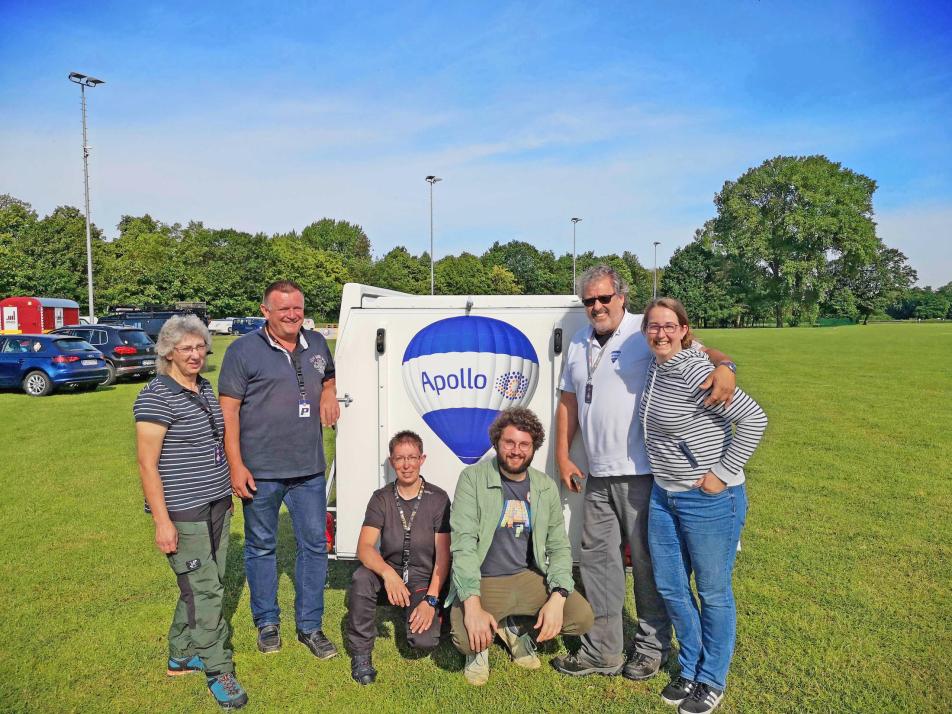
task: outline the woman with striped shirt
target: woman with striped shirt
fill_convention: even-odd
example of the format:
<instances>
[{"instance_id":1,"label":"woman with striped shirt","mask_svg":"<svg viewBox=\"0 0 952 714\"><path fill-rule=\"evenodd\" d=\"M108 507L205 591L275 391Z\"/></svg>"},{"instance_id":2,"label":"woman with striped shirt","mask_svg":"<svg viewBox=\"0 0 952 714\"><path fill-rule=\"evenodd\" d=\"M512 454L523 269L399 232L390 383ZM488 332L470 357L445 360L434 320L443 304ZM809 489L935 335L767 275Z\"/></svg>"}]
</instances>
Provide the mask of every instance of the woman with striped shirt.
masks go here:
<instances>
[{"instance_id":1,"label":"woman with striped shirt","mask_svg":"<svg viewBox=\"0 0 952 714\"><path fill-rule=\"evenodd\" d=\"M691 347L693 340L685 308L673 298L655 299L645 311L642 327L655 358L650 366L639 412L654 477L649 514L648 537L655 581L673 623L679 641L681 674L661 692L666 703L679 706L680 714L705 714L718 706L722 700L736 636L736 611L731 582L734 562L747 508L744 466L758 445L768 422L758 403L738 388L727 405L705 406L708 392L700 387L714 367L706 355ZM696 600L690 582L693 573L697 592Z\"/></svg>"},{"instance_id":2,"label":"woman with striped shirt","mask_svg":"<svg viewBox=\"0 0 952 714\"><path fill-rule=\"evenodd\" d=\"M210 692L222 709L238 709L249 700L235 677L231 650L227 645L229 630L223 616L224 577L232 511L230 475L223 448L224 423L220 407L210 383L200 376L210 344L210 334L198 316L174 316L162 326L156 346L158 375L143 388L134 405L139 470L148 513L155 523L155 546L165 555L178 583L179 596L169 632L168 676L204 672Z\"/></svg>"}]
</instances>

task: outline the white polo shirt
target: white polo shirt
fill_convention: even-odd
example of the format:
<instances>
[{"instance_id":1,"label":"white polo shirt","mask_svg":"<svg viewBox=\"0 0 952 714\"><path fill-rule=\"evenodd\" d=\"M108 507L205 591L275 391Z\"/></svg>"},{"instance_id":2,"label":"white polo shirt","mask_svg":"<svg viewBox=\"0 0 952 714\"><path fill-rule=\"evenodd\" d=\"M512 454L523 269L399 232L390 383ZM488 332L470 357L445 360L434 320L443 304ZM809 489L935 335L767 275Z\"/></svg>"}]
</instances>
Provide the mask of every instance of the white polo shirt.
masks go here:
<instances>
[{"instance_id":1,"label":"white polo shirt","mask_svg":"<svg viewBox=\"0 0 952 714\"><path fill-rule=\"evenodd\" d=\"M651 473L638 412L647 372L653 356L640 329L642 317L626 312L619 327L602 348L593 337L593 327L587 326L574 335L568 347L559 387L563 391L575 393L578 404L578 419L592 476L613 476ZM592 373L592 404L585 404L586 385L589 375L589 358L593 365L598 361ZM607 352L599 359L601 351Z\"/></svg>"}]
</instances>

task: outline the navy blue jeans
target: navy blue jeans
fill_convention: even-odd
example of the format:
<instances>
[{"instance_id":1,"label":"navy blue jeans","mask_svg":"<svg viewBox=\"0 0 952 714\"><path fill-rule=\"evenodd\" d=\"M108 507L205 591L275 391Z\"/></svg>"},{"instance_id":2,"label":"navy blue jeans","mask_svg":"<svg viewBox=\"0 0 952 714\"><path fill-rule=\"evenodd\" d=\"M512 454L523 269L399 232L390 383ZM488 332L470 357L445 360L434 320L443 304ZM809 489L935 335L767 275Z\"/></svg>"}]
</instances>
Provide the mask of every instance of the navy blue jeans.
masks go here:
<instances>
[{"instance_id":1,"label":"navy blue jeans","mask_svg":"<svg viewBox=\"0 0 952 714\"><path fill-rule=\"evenodd\" d=\"M727 675L736 640L736 610L732 587L732 573L741 531L745 522L747 507L746 491L743 484L728 488L715 495L710 495L697 488L684 492L667 491L654 484L649 512L648 539L656 584L673 623L680 647L679 662L684 677L722 690L726 688ZM691 574L695 579L697 599L691 589Z\"/></svg>"},{"instance_id":2,"label":"navy blue jeans","mask_svg":"<svg viewBox=\"0 0 952 714\"><path fill-rule=\"evenodd\" d=\"M252 500L243 502L245 530L245 563L253 620L257 627L280 623L280 610L277 598L278 580L276 552L277 548L279 513L282 502L286 504L290 515L297 546L295 573L295 620L297 629L306 633L321 628L324 605L324 593L328 564L326 536L326 498L324 473L287 480L256 480L257 489Z\"/></svg>"}]
</instances>

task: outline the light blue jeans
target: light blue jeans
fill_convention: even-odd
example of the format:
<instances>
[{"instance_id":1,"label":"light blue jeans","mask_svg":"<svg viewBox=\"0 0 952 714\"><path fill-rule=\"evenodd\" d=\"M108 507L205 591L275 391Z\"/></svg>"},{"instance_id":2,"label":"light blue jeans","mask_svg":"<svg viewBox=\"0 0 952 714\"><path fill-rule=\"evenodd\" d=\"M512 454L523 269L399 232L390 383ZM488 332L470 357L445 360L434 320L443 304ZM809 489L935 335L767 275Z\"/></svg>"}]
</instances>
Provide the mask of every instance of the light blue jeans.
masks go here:
<instances>
[{"instance_id":1,"label":"light blue jeans","mask_svg":"<svg viewBox=\"0 0 952 714\"><path fill-rule=\"evenodd\" d=\"M724 690L736 639L736 610L732 587L732 573L740 535L746 519L747 501L744 484L730 487L715 495L710 495L697 488L684 492L667 491L654 484L649 512L648 539L656 584L673 623L680 647L679 660L682 677ZM695 578L697 599L691 589L691 573Z\"/></svg>"},{"instance_id":2,"label":"light blue jeans","mask_svg":"<svg viewBox=\"0 0 952 714\"><path fill-rule=\"evenodd\" d=\"M253 620L257 627L281 622L277 597L278 579L276 551L278 536L279 513L282 502L287 505L297 546L295 573L295 618L297 630L307 633L321 628L324 608L324 593L328 564L326 533L326 498L324 473L312 476L285 480L256 480L257 489L252 500L243 502L245 526L245 563Z\"/></svg>"}]
</instances>

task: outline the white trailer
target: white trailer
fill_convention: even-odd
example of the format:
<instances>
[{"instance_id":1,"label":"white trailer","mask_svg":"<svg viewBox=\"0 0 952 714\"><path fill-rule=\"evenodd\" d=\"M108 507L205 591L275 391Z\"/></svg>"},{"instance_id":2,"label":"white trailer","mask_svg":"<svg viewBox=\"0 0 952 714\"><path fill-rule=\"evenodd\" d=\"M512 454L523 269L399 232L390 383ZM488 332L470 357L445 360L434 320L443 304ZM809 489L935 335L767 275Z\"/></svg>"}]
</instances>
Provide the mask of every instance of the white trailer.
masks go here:
<instances>
[{"instance_id":1,"label":"white trailer","mask_svg":"<svg viewBox=\"0 0 952 714\"><path fill-rule=\"evenodd\" d=\"M422 436L427 459L421 473L453 496L460 471L468 464L493 457L486 428L499 409L517 405L530 407L546 426L546 440L532 463L559 483L554 456L554 422L563 357L573 335L588 322L583 307L577 296L419 296L356 284L344 286L335 354L337 390L342 412L337 427L335 460L329 471L328 494L336 487L336 516L335 558L355 559L358 535L371 492L395 479L387 459L389 438L399 430L410 429ZM566 521L576 560L581 532L581 497L560 486ZM584 470L587 463L579 436L572 445L572 459Z\"/></svg>"}]
</instances>

